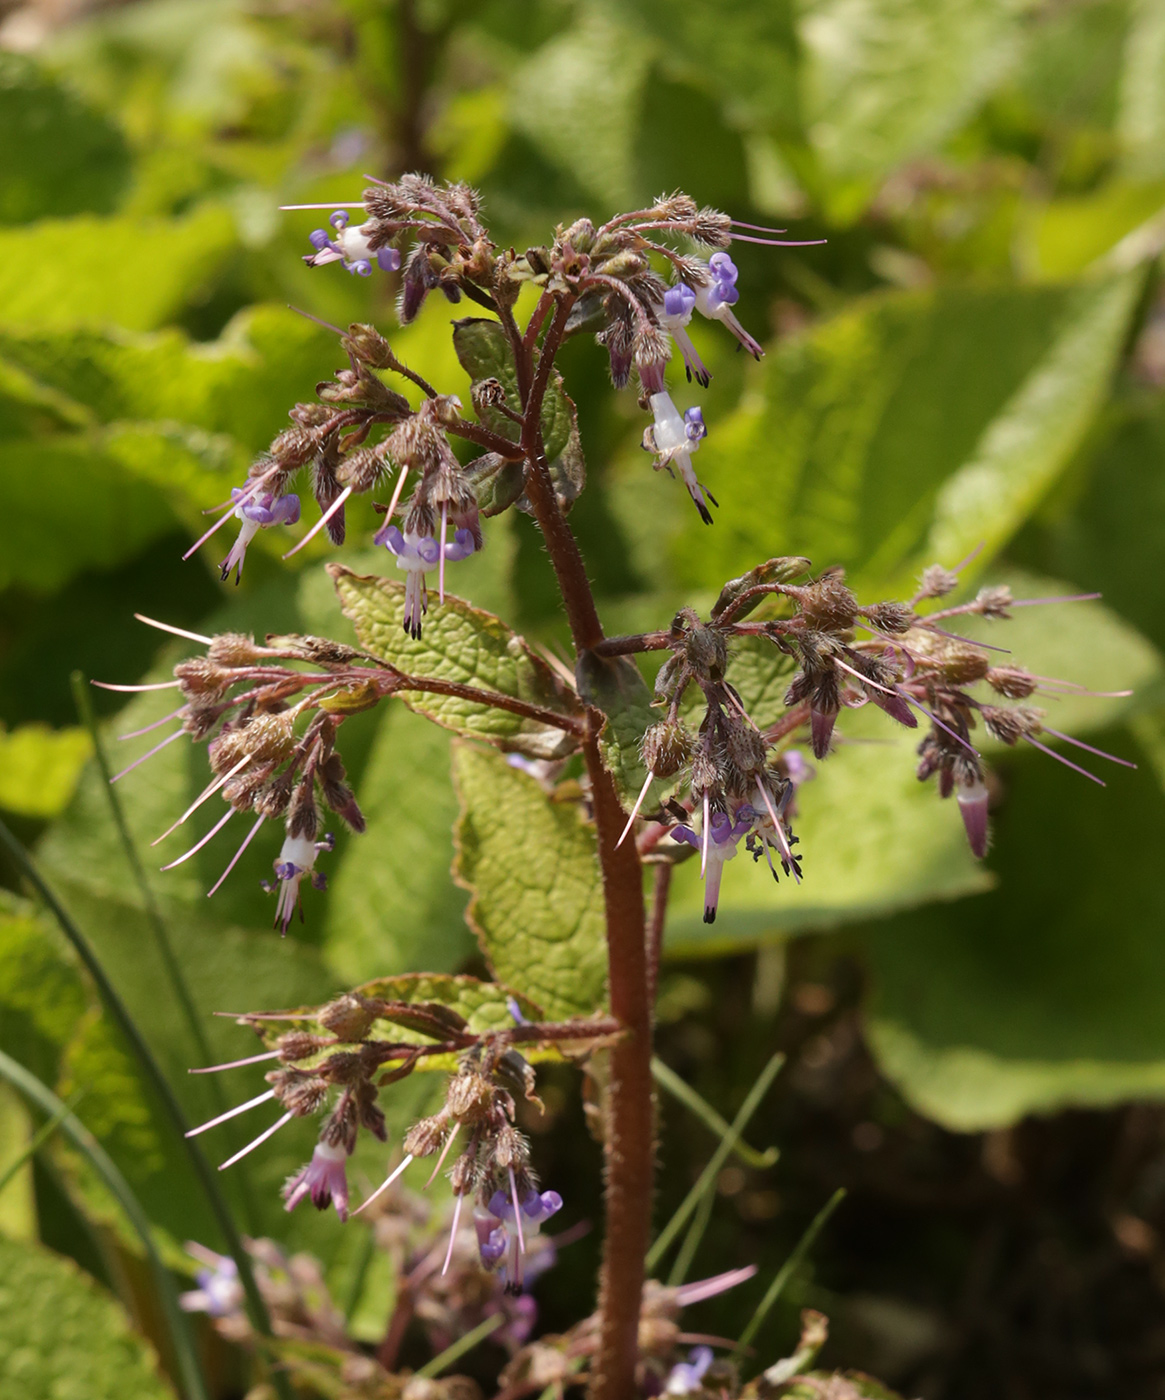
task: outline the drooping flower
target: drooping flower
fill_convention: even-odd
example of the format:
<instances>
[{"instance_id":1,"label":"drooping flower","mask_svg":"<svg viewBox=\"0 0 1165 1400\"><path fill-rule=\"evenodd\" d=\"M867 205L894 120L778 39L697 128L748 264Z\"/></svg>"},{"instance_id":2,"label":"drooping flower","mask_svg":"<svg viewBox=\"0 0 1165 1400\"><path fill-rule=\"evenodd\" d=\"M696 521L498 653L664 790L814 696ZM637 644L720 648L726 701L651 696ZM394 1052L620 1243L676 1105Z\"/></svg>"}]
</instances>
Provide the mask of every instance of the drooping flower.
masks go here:
<instances>
[{"instance_id":1,"label":"drooping flower","mask_svg":"<svg viewBox=\"0 0 1165 1400\"><path fill-rule=\"evenodd\" d=\"M713 1361L715 1356L709 1346L698 1346L690 1352L688 1361L674 1365L667 1377L665 1384L665 1394L672 1396L686 1396L700 1392L703 1388L703 1378Z\"/></svg>"},{"instance_id":2,"label":"drooping flower","mask_svg":"<svg viewBox=\"0 0 1165 1400\"><path fill-rule=\"evenodd\" d=\"M540 1192L532 1186L518 1204L513 1192L495 1191L486 1206L474 1209L474 1222L482 1264L491 1271L504 1261L507 1275L507 1290L519 1292L523 1284L523 1261L528 1241L538 1234L543 1223L563 1207L562 1197L555 1191Z\"/></svg>"},{"instance_id":3,"label":"drooping flower","mask_svg":"<svg viewBox=\"0 0 1165 1400\"><path fill-rule=\"evenodd\" d=\"M989 797L988 790L981 778L976 776L969 781L960 782L957 787L956 797L971 850L976 857L982 858L986 855L989 839L988 812Z\"/></svg>"},{"instance_id":4,"label":"drooping flower","mask_svg":"<svg viewBox=\"0 0 1165 1400\"><path fill-rule=\"evenodd\" d=\"M348 1219L349 1199L345 1165L350 1151L342 1144L332 1145L320 1140L316 1145L309 1163L288 1179L283 1189L286 1210L290 1212L309 1194L314 1205L321 1211L334 1204L337 1214L343 1223Z\"/></svg>"},{"instance_id":5,"label":"drooping flower","mask_svg":"<svg viewBox=\"0 0 1165 1400\"><path fill-rule=\"evenodd\" d=\"M738 270L727 252L716 252L710 259L708 265L709 280L695 289L695 307L705 317L720 321L727 326L743 347L758 360L764 354L761 346L743 327L732 310L739 298L737 286Z\"/></svg>"},{"instance_id":6,"label":"drooping flower","mask_svg":"<svg viewBox=\"0 0 1165 1400\"><path fill-rule=\"evenodd\" d=\"M711 376L698 354L686 329L697 303L697 293L685 283L679 282L668 289L657 311L657 317L661 326L672 335L683 357L689 382L694 377L703 386L707 387Z\"/></svg>"},{"instance_id":7,"label":"drooping flower","mask_svg":"<svg viewBox=\"0 0 1165 1400\"><path fill-rule=\"evenodd\" d=\"M679 472L705 524L712 524L712 518L708 503L718 504L708 490L701 486L690 459L707 433L701 410L697 405L681 414L668 393L664 391L651 395L649 402L654 418L654 425L645 432L643 446L656 455L656 469L665 468Z\"/></svg>"},{"instance_id":8,"label":"drooping flower","mask_svg":"<svg viewBox=\"0 0 1165 1400\"><path fill-rule=\"evenodd\" d=\"M739 819L735 820L726 813L717 811L711 813L705 834L702 820L700 832L687 825L675 826L670 833L673 839L689 844L701 852L705 886L704 921L709 924L715 922L724 863L738 855L738 840L753 827L757 819L755 811L746 804Z\"/></svg>"},{"instance_id":9,"label":"drooping flower","mask_svg":"<svg viewBox=\"0 0 1165 1400\"><path fill-rule=\"evenodd\" d=\"M300 906L300 885L304 875L309 875L314 888L321 890L326 888L326 876L314 870L315 862L320 851L334 848L334 838L330 834L318 843L305 836L294 836L287 835L273 868L279 883L279 893L274 922L275 926L281 926L284 936L288 931L294 914ZM262 886L270 893L275 887L265 881Z\"/></svg>"},{"instance_id":10,"label":"drooping flower","mask_svg":"<svg viewBox=\"0 0 1165 1400\"><path fill-rule=\"evenodd\" d=\"M329 222L335 232L331 236L325 229L315 229L308 238L316 252L304 256L305 264L314 267L340 261L348 272L355 275L370 276L374 262L382 271L398 271L401 265L401 254L397 249L388 247L372 250L369 241L376 228L373 222L353 227L346 210L337 210L330 217Z\"/></svg>"},{"instance_id":11,"label":"drooping flower","mask_svg":"<svg viewBox=\"0 0 1165 1400\"><path fill-rule=\"evenodd\" d=\"M396 559L397 567L407 572L403 627L415 640L420 638L423 617L427 609L427 589L425 583L425 573L444 562L458 562L475 553L476 544L472 530L468 528L456 528L452 540L445 544L443 553L439 542L431 536L414 532L402 533L398 527L390 524L382 528L373 539L376 544L386 546Z\"/></svg>"},{"instance_id":12,"label":"drooping flower","mask_svg":"<svg viewBox=\"0 0 1165 1400\"><path fill-rule=\"evenodd\" d=\"M221 578L225 582L232 570L236 569L236 584L240 581L247 548L259 529L278 524L295 524L300 518L300 500L296 494L277 496L270 492L255 492L245 487L232 489L231 495L236 504L233 513L242 523L238 537L221 566Z\"/></svg>"}]
</instances>

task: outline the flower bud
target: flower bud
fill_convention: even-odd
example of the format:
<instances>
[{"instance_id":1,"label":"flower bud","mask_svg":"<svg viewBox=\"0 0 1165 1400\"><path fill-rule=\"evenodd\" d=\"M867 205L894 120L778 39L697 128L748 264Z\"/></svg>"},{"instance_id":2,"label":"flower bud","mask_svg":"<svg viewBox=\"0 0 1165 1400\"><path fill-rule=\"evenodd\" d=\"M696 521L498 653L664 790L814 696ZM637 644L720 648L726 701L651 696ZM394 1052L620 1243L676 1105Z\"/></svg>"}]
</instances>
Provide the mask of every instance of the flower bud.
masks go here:
<instances>
[{"instance_id":1,"label":"flower bud","mask_svg":"<svg viewBox=\"0 0 1165 1400\"><path fill-rule=\"evenodd\" d=\"M990 667L985 677L990 686L999 694L1009 699L1025 699L1034 693L1037 688L1037 682L1031 674L1020 667L1012 666Z\"/></svg>"},{"instance_id":2,"label":"flower bud","mask_svg":"<svg viewBox=\"0 0 1165 1400\"><path fill-rule=\"evenodd\" d=\"M325 1005L320 1011L317 1018L320 1025L334 1034L340 1040L347 1043L358 1043L365 1039L376 1018L376 1006L355 993L346 993Z\"/></svg>"},{"instance_id":3,"label":"flower bud","mask_svg":"<svg viewBox=\"0 0 1165 1400\"><path fill-rule=\"evenodd\" d=\"M666 778L673 776L690 760L694 746L693 738L681 721L666 720L652 726L646 731L642 743L642 758L647 769L657 777Z\"/></svg>"},{"instance_id":4,"label":"flower bud","mask_svg":"<svg viewBox=\"0 0 1165 1400\"><path fill-rule=\"evenodd\" d=\"M213 638L208 648L207 657L210 662L219 666L230 668L247 667L258 663L264 659L264 651L251 638L239 633L224 633Z\"/></svg>"},{"instance_id":5,"label":"flower bud","mask_svg":"<svg viewBox=\"0 0 1165 1400\"><path fill-rule=\"evenodd\" d=\"M861 614L875 627L881 631L896 634L903 634L909 631L917 620L914 610L907 604L891 601L886 601L861 609Z\"/></svg>"},{"instance_id":6,"label":"flower bud","mask_svg":"<svg viewBox=\"0 0 1165 1400\"><path fill-rule=\"evenodd\" d=\"M943 675L950 684L957 686L971 685L985 677L990 669L990 663L985 653L970 645L954 643L942 650L939 657Z\"/></svg>"},{"instance_id":7,"label":"flower bud","mask_svg":"<svg viewBox=\"0 0 1165 1400\"><path fill-rule=\"evenodd\" d=\"M844 570L827 570L816 582L799 588L795 593L802 615L814 626L826 632L844 632L853 627L858 615L857 598L844 582Z\"/></svg>"},{"instance_id":8,"label":"flower bud","mask_svg":"<svg viewBox=\"0 0 1165 1400\"><path fill-rule=\"evenodd\" d=\"M448 1111L443 1110L440 1114L420 1120L412 1126L406 1134L403 1143L406 1153L416 1157L424 1157L433 1154L441 1145L444 1139L449 1119Z\"/></svg>"}]
</instances>

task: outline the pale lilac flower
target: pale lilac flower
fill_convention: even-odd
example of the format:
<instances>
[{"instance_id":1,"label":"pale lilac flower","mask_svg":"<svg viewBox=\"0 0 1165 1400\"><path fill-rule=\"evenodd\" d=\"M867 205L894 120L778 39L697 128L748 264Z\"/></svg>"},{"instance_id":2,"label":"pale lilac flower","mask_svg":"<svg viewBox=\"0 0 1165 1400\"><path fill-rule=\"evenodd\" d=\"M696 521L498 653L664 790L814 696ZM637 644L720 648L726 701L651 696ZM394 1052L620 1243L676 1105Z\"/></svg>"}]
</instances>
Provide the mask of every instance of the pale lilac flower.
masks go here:
<instances>
[{"instance_id":1,"label":"pale lilac flower","mask_svg":"<svg viewBox=\"0 0 1165 1400\"><path fill-rule=\"evenodd\" d=\"M974 855L982 859L987 853L989 836L988 819L988 790L980 778L976 777L972 781L959 784L956 796L970 846Z\"/></svg>"},{"instance_id":2,"label":"pale lilac flower","mask_svg":"<svg viewBox=\"0 0 1165 1400\"><path fill-rule=\"evenodd\" d=\"M288 932L294 913L300 905L300 885L304 875L310 875L312 886L321 890L326 888L326 877L313 869L320 850L331 850L334 846L334 837L329 835L318 843L305 836L295 837L288 835L274 864L274 871L279 883L279 893L274 922L275 926L281 926L284 936ZM265 880L262 886L270 893L275 887Z\"/></svg>"},{"instance_id":3,"label":"pale lilac flower","mask_svg":"<svg viewBox=\"0 0 1165 1400\"><path fill-rule=\"evenodd\" d=\"M401 254L397 249L385 247L374 251L370 246L370 238L375 228L370 222L360 226L351 226L348 213L344 210L337 210L328 219L334 231L333 236L323 229L316 229L308 237L315 251L312 255L304 255L304 262L313 267L341 261L345 269L355 275L370 276L374 262L382 271L397 271L401 265Z\"/></svg>"},{"instance_id":4,"label":"pale lilac flower","mask_svg":"<svg viewBox=\"0 0 1165 1400\"><path fill-rule=\"evenodd\" d=\"M188 1242L186 1251L205 1266L196 1273L197 1288L179 1295L179 1305L188 1312L204 1312L216 1319L238 1312L244 1301L244 1292L238 1277L237 1266L233 1258L217 1254L195 1242Z\"/></svg>"},{"instance_id":5,"label":"pale lilac flower","mask_svg":"<svg viewBox=\"0 0 1165 1400\"><path fill-rule=\"evenodd\" d=\"M741 836L752 828L757 816L752 808L746 805L742 809L743 817L735 822L727 813L717 811L710 814L706 841L702 828L700 832L687 825L676 826L670 831L671 838L691 845L701 852L704 869L705 893L704 921L709 924L715 922L724 863L738 855L737 845Z\"/></svg>"},{"instance_id":6,"label":"pale lilac flower","mask_svg":"<svg viewBox=\"0 0 1165 1400\"><path fill-rule=\"evenodd\" d=\"M716 252L710 259L708 265L709 280L695 289L695 306L703 316L720 321L728 327L743 347L759 359L763 354L762 348L745 330L731 309L739 299L739 292L736 286L738 271L730 256L724 252Z\"/></svg>"},{"instance_id":7,"label":"pale lilac flower","mask_svg":"<svg viewBox=\"0 0 1165 1400\"><path fill-rule=\"evenodd\" d=\"M690 1351L688 1362L675 1364L669 1373L665 1383L665 1394L672 1396L685 1396L697 1393L703 1389L702 1380L713 1361L714 1357L711 1347L699 1346Z\"/></svg>"},{"instance_id":8,"label":"pale lilac flower","mask_svg":"<svg viewBox=\"0 0 1165 1400\"><path fill-rule=\"evenodd\" d=\"M689 382L693 377L706 388L711 376L698 354L686 330L697 303L697 293L685 283L679 282L668 289L661 304L657 306L656 313L660 326L672 335L683 357Z\"/></svg>"},{"instance_id":9,"label":"pale lilac flower","mask_svg":"<svg viewBox=\"0 0 1165 1400\"><path fill-rule=\"evenodd\" d=\"M699 406L690 408L682 415L667 392L652 394L649 401L655 424L645 432L643 446L656 455L656 467L679 472L705 524L712 524L712 518L708 503L717 504L714 497L700 483L693 468L691 458L708 432Z\"/></svg>"},{"instance_id":10,"label":"pale lilac flower","mask_svg":"<svg viewBox=\"0 0 1165 1400\"><path fill-rule=\"evenodd\" d=\"M348 1219L349 1198L346 1174L347 1149L341 1145L332 1146L320 1140L316 1145L310 1162L289 1178L283 1188L286 1210L290 1212L309 1194L314 1205L321 1211L333 1204L342 1223Z\"/></svg>"},{"instance_id":11,"label":"pale lilac flower","mask_svg":"<svg viewBox=\"0 0 1165 1400\"><path fill-rule=\"evenodd\" d=\"M530 1188L520 1203L520 1217L513 1196L501 1190L495 1191L486 1208L477 1207L474 1212L474 1222L482 1265L491 1270L505 1259L508 1291L519 1292L523 1284L523 1258L529 1241L538 1234L543 1223L563 1207L562 1197L555 1191L538 1192L535 1188Z\"/></svg>"},{"instance_id":12,"label":"pale lilac flower","mask_svg":"<svg viewBox=\"0 0 1165 1400\"><path fill-rule=\"evenodd\" d=\"M403 627L415 640L420 638L423 617L427 609L427 589L425 583L425 573L442 563L442 548L433 536L423 536L413 532L403 533L394 525L386 525L374 537L374 543L385 545L396 558L397 567L407 572ZM443 554L444 562L458 562L475 553L476 543L471 529L457 528L452 541L445 544Z\"/></svg>"},{"instance_id":13,"label":"pale lilac flower","mask_svg":"<svg viewBox=\"0 0 1165 1400\"><path fill-rule=\"evenodd\" d=\"M240 580L247 548L259 529L278 524L295 524L300 518L300 498L294 494L277 496L270 492L254 492L245 488L232 488L231 497L236 503L233 513L242 523L239 535L221 566L221 575L223 582L228 578L232 569L236 569L236 584Z\"/></svg>"}]
</instances>

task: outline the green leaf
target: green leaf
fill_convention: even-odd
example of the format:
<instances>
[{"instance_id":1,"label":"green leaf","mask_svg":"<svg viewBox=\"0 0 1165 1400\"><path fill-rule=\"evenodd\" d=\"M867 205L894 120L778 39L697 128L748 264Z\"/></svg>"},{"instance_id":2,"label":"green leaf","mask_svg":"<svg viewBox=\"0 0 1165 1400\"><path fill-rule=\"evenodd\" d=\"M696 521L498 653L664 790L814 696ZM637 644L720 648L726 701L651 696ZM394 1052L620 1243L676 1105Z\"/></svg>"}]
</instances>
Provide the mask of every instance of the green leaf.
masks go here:
<instances>
[{"instance_id":1,"label":"green leaf","mask_svg":"<svg viewBox=\"0 0 1165 1400\"><path fill-rule=\"evenodd\" d=\"M158 488L135 479L84 435L68 435L48 439L0 443L0 481L7 506L0 524L0 588L17 583L35 592L50 592L87 567L111 567L140 551L149 542L174 528L174 514Z\"/></svg>"},{"instance_id":2,"label":"green leaf","mask_svg":"<svg viewBox=\"0 0 1165 1400\"><path fill-rule=\"evenodd\" d=\"M509 342L500 323L489 318L466 318L453 322L453 345L460 363L475 384L487 379L497 379L504 387L506 404L514 412L521 412L522 406L517 383L517 372ZM577 433L575 405L565 391L560 373L555 368L548 384L541 411L542 431L547 460L553 463L566 451L573 432ZM518 442L521 432L520 425L496 408L483 406L480 416L488 428L511 441ZM572 455L578 456L580 450L576 445Z\"/></svg>"},{"instance_id":3,"label":"green leaf","mask_svg":"<svg viewBox=\"0 0 1165 1400\"><path fill-rule=\"evenodd\" d=\"M812 0L800 9L799 31L804 50L800 87L812 144L829 178L824 191L836 217L854 218L879 178L910 157L935 148L964 121L1008 73L1019 51L1022 5L994 0Z\"/></svg>"},{"instance_id":4,"label":"green leaf","mask_svg":"<svg viewBox=\"0 0 1165 1400\"><path fill-rule=\"evenodd\" d=\"M224 208L207 204L189 214L171 221L85 216L61 220L46 220L21 228L0 229L0 305L7 326L68 327L113 324L136 330L152 329L173 317L212 282L239 245L233 219Z\"/></svg>"},{"instance_id":5,"label":"green leaf","mask_svg":"<svg viewBox=\"0 0 1165 1400\"><path fill-rule=\"evenodd\" d=\"M1125 62L1120 87L1118 131L1122 143L1126 170L1139 175L1159 176L1165 173L1165 13L1153 0L1135 0L1131 7L1131 24L1124 51Z\"/></svg>"},{"instance_id":6,"label":"green leaf","mask_svg":"<svg viewBox=\"0 0 1165 1400\"><path fill-rule=\"evenodd\" d=\"M799 886L783 876L777 885L764 861L754 862L743 848L725 868L716 923L703 924L703 892L698 858L685 861L674 872L666 949L672 956L700 956L735 951L811 929L829 929L857 919L975 893L989 887L992 878L970 854L955 804L941 804L932 785L920 784L915 777L917 732L904 730L872 707L843 714L837 729L848 741L817 766L815 779L801 787L796 800L800 815L793 821L805 877Z\"/></svg>"},{"instance_id":7,"label":"green leaf","mask_svg":"<svg viewBox=\"0 0 1165 1400\"><path fill-rule=\"evenodd\" d=\"M510 118L516 129L524 133L550 160L574 176L594 196L617 207L646 194L634 188L634 141L638 103L647 71L649 50L641 38L598 8L583 11L576 27L544 44L514 75L510 84Z\"/></svg>"},{"instance_id":8,"label":"green leaf","mask_svg":"<svg viewBox=\"0 0 1165 1400\"><path fill-rule=\"evenodd\" d=\"M635 662L625 657L602 659L588 652L581 656L577 669L580 694L584 701L602 711L607 719L599 740L604 763L614 778L624 804L634 803L648 774L640 752L643 737L648 727L662 716L652 708L652 696Z\"/></svg>"},{"instance_id":9,"label":"green leaf","mask_svg":"<svg viewBox=\"0 0 1165 1400\"><path fill-rule=\"evenodd\" d=\"M686 511L667 551L678 585L711 591L778 549L810 557L817 568L842 563L863 596L871 601L909 588L916 570L939 559L951 566L986 539L989 554L1015 532L1053 483L1090 424L1116 363L1139 283L1139 273L1072 291L1050 288L947 288L927 293L897 293L866 299L803 335L778 344L757 373L757 385L728 420L713 429L701 450L700 471L723 505L712 531ZM623 490L628 510L654 509L666 523L664 506L648 507L663 483L645 480L639 460L627 467L636 482ZM781 501L779 527L757 503Z\"/></svg>"},{"instance_id":10,"label":"green leaf","mask_svg":"<svg viewBox=\"0 0 1165 1400\"><path fill-rule=\"evenodd\" d=\"M432 601L421 640L414 641L403 629L405 585L372 576L357 575L337 563L328 566L345 613L353 623L362 646L372 655L409 674L489 690L534 704L567 717L578 713L576 702L548 665L496 617L446 593L444 605ZM561 758L577 747L573 736L542 722L457 697L402 691L399 696L409 707L463 736L487 740L505 750L536 758Z\"/></svg>"},{"instance_id":11,"label":"green leaf","mask_svg":"<svg viewBox=\"0 0 1165 1400\"><path fill-rule=\"evenodd\" d=\"M89 1003L78 972L60 946L59 936L30 913L0 913L0 1048L31 1068L39 1078L52 1082L56 1077L58 1057L72 1030Z\"/></svg>"},{"instance_id":12,"label":"green leaf","mask_svg":"<svg viewBox=\"0 0 1165 1400\"><path fill-rule=\"evenodd\" d=\"M0 1238L0 1379L23 1400L58 1400L75 1395L90 1400L162 1400L175 1394L158 1373L156 1355L133 1329L121 1308L69 1261L40 1246Z\"/></svg>"},{"instance_id":13,"label":"green leaf","mask_svg":"<svg viewBox=\"0 0 1165 1400\"><path fill-rule=\"evenodd\" d=\"M881 1068L915 1108L955 1131L974 1131L1008 1125L1033 1112L1048 1113L1072 1106L1105 1106L1130 1098L1165 1098L1165 1035L1158 996L1165 976L1165 948L1160 937L1165 895L1158 873L1157 847L1165 815L1165 796L1151 772L1129 773L1096 760L1109 786L1101 790L1041 754L1024 753L1008 767L996 820L996 841L990 864L999 881L995 892L942 910L925 911L871 928L863 941L873 974L868 1036ZM1110 731L1100 745L1131 757L1128 744Z\"/></svg>"},{"instance_id":14,"label":"green leaf","mask_svg":"<svg viewBox=\"0 0 1165 1400\"><path fill-rule=\"evenodd\" d=\"M462 744L454 745L454 774L462 809L456 832L455 878L472 892L468 916L493 975L531 995L552 1018L593 1012L604 1000L606 957L602 889L594 837L574 805L554 802L532 777L509 766L502 756Z\"/></svg>"},{"instance_id":15,"label":"green leaf","mask_svg":"<svg viewBox=\"0 0 1165 1400\"><path fill-rule=\"evenodd\" d=\"M465 897L448 876L453 856L452 828L458 812L450 781L450 739L447 733L427 719L398 706L388 706L382 718L359 783L360 802L369 827L359 839L352 841L329 888L326 901L324 953L329 965L346 984L362 981L388 967L396 971L451 971L465 961L473 946L464 924Z\"/></svg>"},{"instance_id":16,"label":"green leaf","mask_svg":"<svg viewBox=\"0 0 1165 1400\"><path fill-rule=\"evenodd\" d=\"M26 724L6 733L0 726L0 807L26 816L51 817L58 815L69 802L84 764L90 755L91 747L88 736L82 728L54 730L43 724Z\"/></svg>"},{"instance_id":17,"label":"green leaf","mask_svg":"<svg viewBox=\"0 0 1165 1400\"><path fill-rule=\"evenodd\" d=\"M130 174L130 152L122 133L104 115L83 103L73 92L49 79L27 58L11 52L0 55L0 128L6 135L0 150L0 224L20 224L39 218L88 213L107 214L113 210Z\"/></svg>"}]
</instances>

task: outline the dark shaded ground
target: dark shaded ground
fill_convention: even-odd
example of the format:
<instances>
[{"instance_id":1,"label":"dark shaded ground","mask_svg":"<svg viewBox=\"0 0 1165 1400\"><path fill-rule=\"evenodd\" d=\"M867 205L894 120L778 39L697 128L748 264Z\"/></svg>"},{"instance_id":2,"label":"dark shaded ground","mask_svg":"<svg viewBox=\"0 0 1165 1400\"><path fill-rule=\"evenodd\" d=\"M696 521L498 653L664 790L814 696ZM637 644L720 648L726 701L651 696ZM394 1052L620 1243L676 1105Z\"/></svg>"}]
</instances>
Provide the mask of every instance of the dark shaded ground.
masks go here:
<instances>
[{"instance_id":1,"label":"dark shaded ground","mask_svg":"<svg viewBox=\"0 0 1165 1400\"><path fill-rule=\"evenodd\" d=\"M780 966L748 959L698 969L703 987L676 971L665 991L664 1013L688 1001L696 1005L661 1029L661 1051L728 1117L772 1049L784 1049L789 1061L747 1135L755 1145L780 1144L782 1160L767 1173L730 1166L721 1173L719 1204L695 1270L698 1275L754 1260L769 1277L836 1186L849 1192L764 1340L760 1357L770 1360L793 1339L797 1306L812 1305L831 1315L832 1335L823 1363L873 1372L906 1395L933 1400L1095 1400L1158 1400L1165 1387L1165 1110L1141 1105L1110 1112L1073 1112L985 1135L952 1135L912 1113L878 1074L861 1039L859 1010L861 972L829 939L811 939L790 948L780 1012L767 1010ZM669 1105L665 1108L660 1222L677 1204L707 1157L713 1139ZM755 1280L738 1298L705 1305L699 1327L736 1335L764 1288Z\"/></svg>"}]
</instances>

